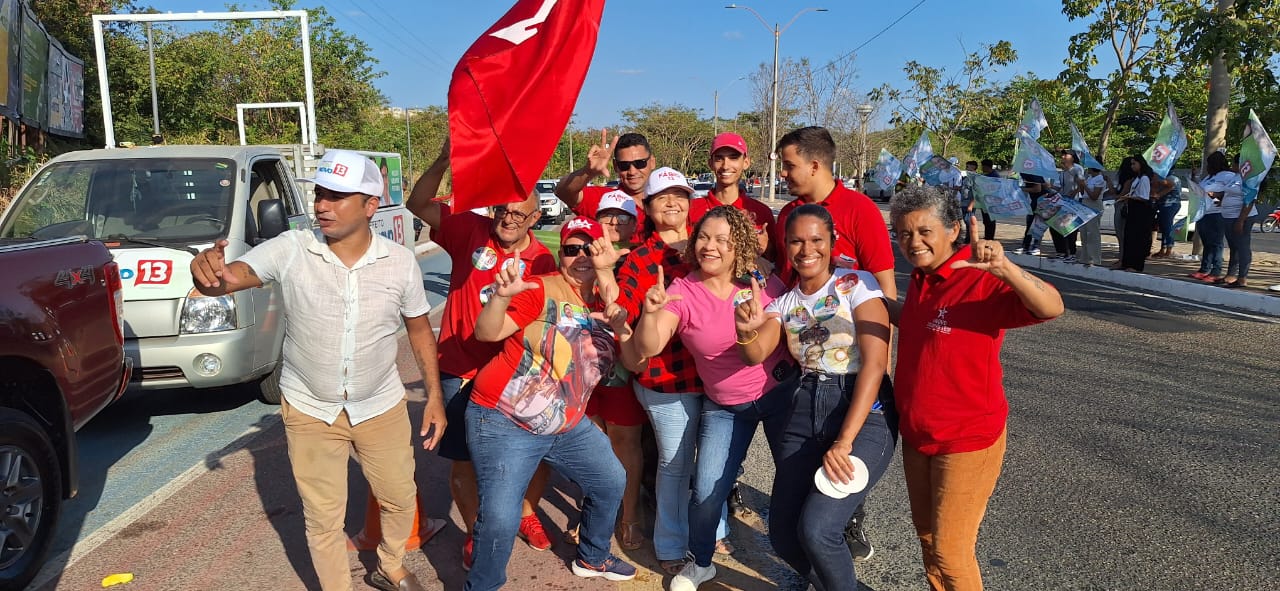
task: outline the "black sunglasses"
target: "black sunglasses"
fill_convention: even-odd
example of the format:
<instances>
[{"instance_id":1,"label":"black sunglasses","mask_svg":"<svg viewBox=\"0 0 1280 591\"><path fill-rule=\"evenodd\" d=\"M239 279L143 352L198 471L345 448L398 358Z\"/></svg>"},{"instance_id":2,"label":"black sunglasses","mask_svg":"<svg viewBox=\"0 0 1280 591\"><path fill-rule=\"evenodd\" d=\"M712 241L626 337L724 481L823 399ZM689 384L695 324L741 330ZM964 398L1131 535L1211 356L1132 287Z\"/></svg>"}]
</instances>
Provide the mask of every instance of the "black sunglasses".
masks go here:
<instances>
[{"instance_id":1,"label":"black sunglasses","mask_svg":"<svg viewBox=\"0 0 1280 591\"><path fill-rule=\"evenodd\" d=\"M589 244L570 244L566 245L562 245L560 251L565 256L578 256L584 254L589 254Z\"/></svg>"},{"instance_id":2,"label":"black sunglasses","mask_svg":"<svg viewBox=\"0 0 1280 591\"><path fill-rule=\"evenodd\" d=\"M631 168L642 169L647 168L649 159L649 157L630 161L614 160L615 167L620 172L624 172L630 170Z\"/></svg>"}]
</instances>

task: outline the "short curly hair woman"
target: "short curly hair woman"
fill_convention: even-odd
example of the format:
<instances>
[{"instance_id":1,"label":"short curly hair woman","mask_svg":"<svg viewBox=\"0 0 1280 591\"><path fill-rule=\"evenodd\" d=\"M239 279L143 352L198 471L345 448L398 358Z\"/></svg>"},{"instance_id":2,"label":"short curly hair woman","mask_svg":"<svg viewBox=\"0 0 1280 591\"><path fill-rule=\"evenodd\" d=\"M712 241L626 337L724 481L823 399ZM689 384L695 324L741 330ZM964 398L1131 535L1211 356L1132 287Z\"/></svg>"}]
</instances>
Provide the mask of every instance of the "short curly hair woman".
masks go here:
<instances>
[{"instance_id":1,"label":"short curly hair woman","mask_svg":"<svg viewBox=\"0 0 1280 591\"><path fill-rule=\"evenodd\" d=\"M696 267L698 263L696 251L698 242L697 238L708 220L715 219L723 219L729 226L734 261L732 268L732 277L741 278L756 269L756 250L757 240L754 225L745 212L731 206L719 206L710 210L695 225L682 257L684 261Z\"/></svg>"}]
</instances>

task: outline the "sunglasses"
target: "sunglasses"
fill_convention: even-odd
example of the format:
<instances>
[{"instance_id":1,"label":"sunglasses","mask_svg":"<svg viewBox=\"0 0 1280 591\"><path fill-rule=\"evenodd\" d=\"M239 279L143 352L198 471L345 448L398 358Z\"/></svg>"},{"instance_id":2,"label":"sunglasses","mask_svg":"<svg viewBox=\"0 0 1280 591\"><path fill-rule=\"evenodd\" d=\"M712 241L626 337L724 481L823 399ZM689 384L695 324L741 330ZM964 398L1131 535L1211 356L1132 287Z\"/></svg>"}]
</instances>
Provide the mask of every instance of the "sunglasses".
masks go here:
<instances>
[{"instance_id":1,"label":"sunglasses","mask_svg":"<svg viewBox=\"0 0 1280 591\"><path fill-rule=\"evenodd\" d=\"M649 157L630 161L614 160L615 167L620 172L630 171L632 168L641 169L645 169L648 165Z\"/></svg>"},{"instance_id":2,"label":"sunglasses","mask_svg":"<svg viewBox=\"0 0 1280 591\"><path fill-rule=\"evenodd\" d=\"M560 249L561 254L565 256L577 256L587 254L589 255L589 244L570 244L568 245L562 245Z\"/></svg>"},{"instance_id":3,"label":"sunglasses","mask_svg":"<svg viewBox=\"0 0 1280 591\"><path fill-rule=\"evenodd\" d=\"M525 213L508 209L504 207L496 207L494 210L494 217L499 220L509 216L512 220L518 224L524 223L527 220L536 212Z\"/></svg>"},{"instance_id":4,"label":"sunglasses","mask_svg":"<svg viewBox=\"0 0 1280 591\"><path fill-rule=\"evenodd\" d=\"M604 225L616 226L623 225L629 225L636 222L636 217L629 214L608 214L602 215L597 218L598 222Z\"/></svg>"}]
</instances>

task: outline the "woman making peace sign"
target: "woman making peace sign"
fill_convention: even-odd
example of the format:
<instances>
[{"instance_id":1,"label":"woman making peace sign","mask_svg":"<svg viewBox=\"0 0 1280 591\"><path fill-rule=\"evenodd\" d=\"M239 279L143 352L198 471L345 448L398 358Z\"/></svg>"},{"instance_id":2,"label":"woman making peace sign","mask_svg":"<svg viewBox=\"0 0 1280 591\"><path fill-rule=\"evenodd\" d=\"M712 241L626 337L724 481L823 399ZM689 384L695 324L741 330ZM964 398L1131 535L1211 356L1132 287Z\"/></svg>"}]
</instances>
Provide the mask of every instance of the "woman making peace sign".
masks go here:
<instances>
[{"instance_id":1,"label":"woman making peace sign","mask_svg":"<svg viewBox=\"0 0 1280 591\"><path fill-rule=\"evenodd\" d=\"M736 308L737 338L743 360L758 364L776 350L786 350L802 366L802 373L779 386L765 398L783 397L783 411L764 418L764 425L776 468L770 506L769 533L774 550L796 571L824 591L856 590L858 586L852 557L842 535L846 524L892 460L896 437L893 404L884 376L888 363L889 323L879 284L870 273L832 267L831 250L834 239L833 220L825 207L811 203L795 209L785 221L785 253L800 280L795 288L767 304L753 281L754 297ZM841 487L865 478L866 485L857 491L821 493L817 483L822 477ZM850 456L856 456L864 466L857 466Z\"/></svg>"}]
</instances>

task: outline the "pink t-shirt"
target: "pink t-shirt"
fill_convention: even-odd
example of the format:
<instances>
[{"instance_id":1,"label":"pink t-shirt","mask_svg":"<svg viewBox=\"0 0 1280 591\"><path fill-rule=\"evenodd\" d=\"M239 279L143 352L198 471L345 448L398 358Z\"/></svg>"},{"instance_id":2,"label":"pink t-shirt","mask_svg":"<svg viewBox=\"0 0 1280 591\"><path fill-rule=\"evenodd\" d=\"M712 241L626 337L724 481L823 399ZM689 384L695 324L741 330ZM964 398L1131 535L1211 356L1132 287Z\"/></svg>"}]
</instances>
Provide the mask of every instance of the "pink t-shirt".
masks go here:
<instances>
[{"instance_id":1,"label":"pink t-shirt","mask_svg":"<svg viewBox=\"0 0 1280 591\"><path fill-rule=\"evenodd\" d=\"M740 356L736 346L735 309L737 304L751 297L750 287L737 284L738 288L729 299L720 299L698 282L696 273L683 278L673 280L667 290L669 294L683 296L680 300L668 302L666 309L678 317L677 335L693 356L698 372L704 383L706 396L719 405L733 405L754 401L775 384L791 366L784 347L778 347L762 365L746 366ZM761 296L762 306L766 306L786 290L785 286L776 276L770 276Z\"/></svg>"}]
</instances>

